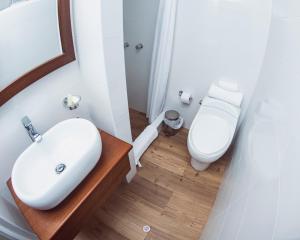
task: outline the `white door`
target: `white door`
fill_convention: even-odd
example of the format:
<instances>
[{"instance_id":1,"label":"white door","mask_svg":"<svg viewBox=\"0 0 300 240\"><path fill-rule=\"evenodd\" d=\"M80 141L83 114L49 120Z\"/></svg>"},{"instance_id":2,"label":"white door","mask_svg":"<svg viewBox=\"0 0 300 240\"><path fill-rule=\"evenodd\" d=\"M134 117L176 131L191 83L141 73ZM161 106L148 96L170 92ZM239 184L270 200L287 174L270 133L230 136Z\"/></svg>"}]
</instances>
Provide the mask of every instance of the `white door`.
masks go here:
<instances>
[{"instance_id":1,"label":"white door","mask_svg":"<svg viewBox=\"0 0 300 240\"><path fill-rule=\"evenodd\" d=\"M129 107L142 112L146 113L147 109L147 98L149 78L151 66L151 62L157 15L158 12L159 0L123 0L124 6L124 41L129 43L129 47L125 48L125 56L126 72L128 95ZM144 48L137 50L136 48L137 44L142 44Z\"/></svg>"}]
</instances>

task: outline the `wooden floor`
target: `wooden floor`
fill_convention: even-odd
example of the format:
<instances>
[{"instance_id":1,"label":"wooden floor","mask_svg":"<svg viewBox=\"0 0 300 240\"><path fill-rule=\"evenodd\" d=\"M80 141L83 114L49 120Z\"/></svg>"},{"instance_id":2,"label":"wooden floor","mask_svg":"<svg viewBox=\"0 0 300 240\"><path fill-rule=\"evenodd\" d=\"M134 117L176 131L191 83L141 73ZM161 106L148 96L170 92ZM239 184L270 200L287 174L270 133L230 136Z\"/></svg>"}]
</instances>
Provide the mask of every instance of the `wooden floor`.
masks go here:
<instances>
[{"instance_id":1,"label":"wooden floor","mask_svg":"<svg viewBox=\"0 0 300 240\"><path fill-rule=\"evenodd\" d=\"M129 109L130 117L131 127L133 140L134 140L141 134L148 124L148 121L145 114L132 109Z\"/></svg>"},{"instance_id":2,"label":"wooden floor","mask_svg":"<svg viewBox=\"0 0 300 240\"><path fill-rule=\"evenodd\" d=\"M130 184L123 184L111 197L106 203L104 207L98 210L91 219L88 224L76 238L76 240L173 240L198 240L205 224L214 202L229 156L228 154L220 160L212 165L207 171L201 173L194 171L190 165L188 151L186 145L188 131L183 128L178 135L170 138L166 137L161 133L159 137L151 146L141 159L143 167L138 170L138 174ZM134 138L143 130L146 125L146 115L130 110ZM148 233L143 232L143 225L150 225L152 230Z\"/></svg>"}]
</instances>

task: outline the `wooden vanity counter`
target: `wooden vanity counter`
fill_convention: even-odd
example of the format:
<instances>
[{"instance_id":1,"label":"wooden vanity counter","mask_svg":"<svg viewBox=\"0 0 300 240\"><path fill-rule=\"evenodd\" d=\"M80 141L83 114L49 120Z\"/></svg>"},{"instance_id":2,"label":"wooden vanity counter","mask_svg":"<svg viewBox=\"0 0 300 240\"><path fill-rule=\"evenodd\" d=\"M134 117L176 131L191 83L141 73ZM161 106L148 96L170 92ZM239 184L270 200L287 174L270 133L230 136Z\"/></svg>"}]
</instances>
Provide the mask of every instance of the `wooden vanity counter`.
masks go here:
<instances>
[{"instance_id":1,"label":"wooden vanity counter","mask_svg":"<svg viewBox=\"0 0 300 240\"><path fill-rule=\"evenodd\" d=\"M47 211L42 211L34 209L21 202L15 194L11 183L11 179L8 180L7 184L19 208L33 230L41 240L58 239L64 240L73 239L80 230L83 225L89 218L95 209L100 207L114 190L115 190L122 181L130 169L128 154L132 147L132 146L100 130L102 141L102 154L100 160L96 166L81 184L72 192L68 198L55 208Z\"/></svg>"}]
</instances>

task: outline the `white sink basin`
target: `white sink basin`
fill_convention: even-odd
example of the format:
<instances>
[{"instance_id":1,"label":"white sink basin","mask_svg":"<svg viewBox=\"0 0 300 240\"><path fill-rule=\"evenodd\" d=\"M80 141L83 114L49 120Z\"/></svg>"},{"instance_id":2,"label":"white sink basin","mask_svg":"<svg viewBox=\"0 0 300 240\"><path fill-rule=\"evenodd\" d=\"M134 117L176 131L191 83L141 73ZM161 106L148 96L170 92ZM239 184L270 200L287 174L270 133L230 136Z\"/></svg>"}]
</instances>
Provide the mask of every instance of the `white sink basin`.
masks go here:
<instances>
[{"instance_id":1,"label":"white sink basin","mask_svg":"<svg viewBox=\"0 0 300 240\"><path fill-rule=\"evenodd\" d=\"M102 144L100 135L98 130L90 121L82 119L71 119L59 123L45 133L41 142L31 144L19 157L14 165L12 173L12 185L17 196L26 204L34 208L42 210L47 210L53 208L63 201L89 173L96 165L100 157L102 149Z\"/></svg>"}]
</instances>

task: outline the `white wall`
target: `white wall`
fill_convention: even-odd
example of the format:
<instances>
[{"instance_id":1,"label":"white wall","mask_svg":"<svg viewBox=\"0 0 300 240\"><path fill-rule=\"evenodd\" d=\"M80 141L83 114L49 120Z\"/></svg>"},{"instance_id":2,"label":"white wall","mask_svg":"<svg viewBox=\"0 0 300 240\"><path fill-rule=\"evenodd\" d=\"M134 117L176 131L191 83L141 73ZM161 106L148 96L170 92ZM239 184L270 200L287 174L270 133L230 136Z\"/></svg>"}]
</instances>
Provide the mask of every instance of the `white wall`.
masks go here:
<instances>
[{"instance_id":1,"label":"white wall","mask_svg":"<svg viewBox=\"0 0 300 240\"><path fill-rule=\"evenodd\" d=\"M128 102L124 60L123 35L123 0L101 0L102 8L103 36L104 54L106 71L107 71L109 93L110 93L112 104L113 117L115 121L116 134L121 139L130 143L132 142L131 130L130 126L128 106Z\"/></svg>"},{"instance_id":2,"label":"white wall","mask_svg":"<svg viewBox=\"0 0 300 240\"><path fill-rule=\"evenodd\" d=\"M115 118L119 112L116 112L118 101L111 100L116 94L109 83L112 78L108 78L102 40L103 36L102 27L102 0L90 0L88 5L80 0L73 0L73 27L77 61L67 65L48 75L24 90L4 105L0 107L0 124L2 127L0 138L0 189L1 193L0 202L0 232L4 230L7 234L11 234L7 227L17 233L15 228L20 228L21 234L28 229L26 225L14 204L12 199L7 190L5 183L10 176L11 170L15 160L19 155L31 142L20 122L21 118L25 115L29 116L38 130L43 133L55 124L65 119L79 116L92 120L98 127L114 135L122 136L123 132L131 133L129 126L121 131ZM74 111L69 111L63 108L61 99L69 93L76 94L83 96L79 109ZM119 90L118 94L124 97L127 89ZM123 76L117 83L125 85L125 80ZM125 118L128 107L124 110L122 107L123 118ZM40 34L36 32L27 32L27 34ZM135 173L135 167L130 173ZM21 240L21 236L14 237ZM129 123L129 116L126 122ZM26 239L31 238L27 235ZM118 98L123 101L122 97Z\"/></svg>"},{"instance_id":3,"label":"white wall","mask_svg":"<svg viewBox=\"0 0 300 240\"><path fill-rule=\"evenodd\" d=\"M104 52L105 64L108 82L108 90L111 102L114 122L115 136L129 143L132 143L132 139L129 112L127 89L126 83L125 66L124 51L123 44L124 40L123 21L123 0L101 0L102 26ZM130 182L136 174L136 166L132 151L129 155L130 160L131 170L127 176L127 181Z\"/></svg>"},{"instance_id":4,"label":"white wall","mask_svg":"<svg viewBox=\"0 0 300 240\"><path fill-rule=\"evenodd\" d=\"M261 75L248 113L246 117L246 121L242 127L235 152L230 166L226 173L225 181L219 193L218 198L209 222L202 237L203 240L240 240L293 240L300 239L300 190L299 186L300 178L299 170L300 166L299 160L300 130L299 126L300 114L298 105L300 101L299 89L300 63L300 2L291 0L274 0L272 22L269 40Z\"/></svg>"},{"instance_id":5,"label":"white wall","mask_svg":"<svg viewBox=\"0 0 300 240\"><path fill-rule=\"evenodd\" d=\"M124 31L125 41L129 43L130 47L125 49L126 63L126 71L128 94L129 106L138 111L146 113L147 109L148 89L151 66L153 48L153 44L157 17L158 12L159 0L123 0L124 4ZM135 46L141 42L144 46L143 50L136 51Z\"/></svg>"},{"instance_id":6,"label":"white wall","mask_svg":"<svg viewBox=\"0 0 300 240\"><path fill-rule=\"evenodd\" d=\"M199 100L206 95L208 88L211 83L220 79L226 79L238 83L241 89L245 94L245 101L243 107L243 114L244 114L257 81L263 57L268 34L270 14L269 5L269 1L253 0L236 1L222 0L217 1L205 0L201 1L197 0L179 0L173 60L168 90L166 107L170 109L176 109L182 114L186 121L186 127L189 127L199 107ZM183 90L192 93L194 100L190 106L184 106L179 102L178 91Z\"/></svg>"},{"instance_id":7,"label":"white wall","mask_svg":"<svg viewBox=\"0 0 300 240\"><path fill-rule=\"evenodd\" d=\"M97 127L104 129L111 134L115 133L112 108L108 87L107 75L104 62L103 43L101 11L101 0L92 0L90 4L86 4L81 1L74 1L74 28L76 32L75 40L76 39L77 58L79 62L80 74L83 82L88 91L85 96L89 104L89 111Z\"/></svg>"}]
</instances>

